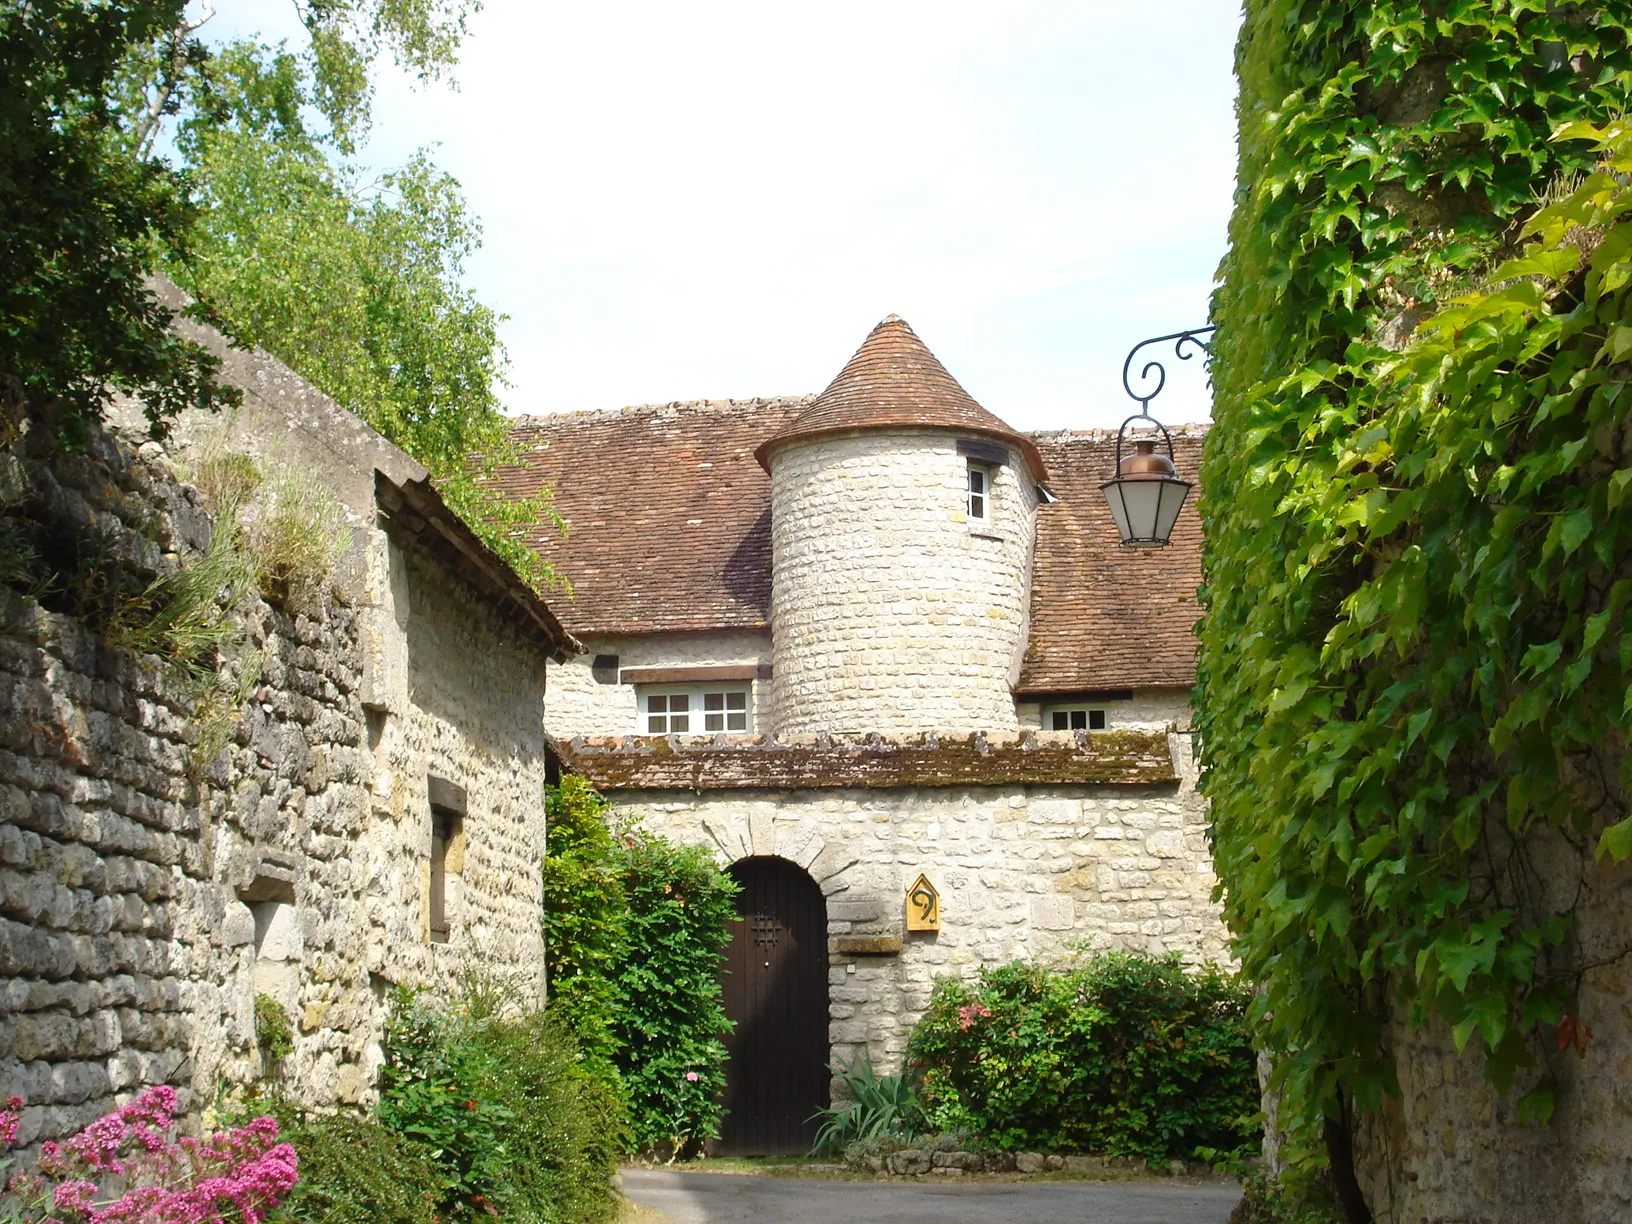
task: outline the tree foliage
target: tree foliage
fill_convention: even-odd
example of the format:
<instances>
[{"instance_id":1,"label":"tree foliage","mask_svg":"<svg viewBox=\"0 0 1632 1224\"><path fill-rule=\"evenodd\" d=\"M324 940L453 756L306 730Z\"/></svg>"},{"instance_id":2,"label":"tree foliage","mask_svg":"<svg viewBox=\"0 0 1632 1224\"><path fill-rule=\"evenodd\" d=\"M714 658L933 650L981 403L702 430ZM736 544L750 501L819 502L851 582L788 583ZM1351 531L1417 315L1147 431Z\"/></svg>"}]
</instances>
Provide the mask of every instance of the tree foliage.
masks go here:
<instances>
[{"instance_id":1,"label":"tree foliage","mask_svg":"<svg viewBox=\"0 0 1632 1224\"><path fill-rule=\"evenodd\" d=\"M521 539L549 511L547 498L508 499L488 494L480 478L511 453L500 397L506 357L497 332L501 319L464 285L464 262L479 245L480 228L467 209L456 180L437 170L426 153L372 181L343 154L334 128L314 128L323 82L307 59L285 50L235 43L214 56L180 124L176 142L202 208L189 251L165 265L176 281L211 308L224 328L239 341L262 346L427 466L447 501L528 581L544 587L553 576ZM342 115L343 132L360 120Z\"/></svg>"},{"instance_id":2,"label":"tree foliage","mask_svg":"<svg viewBox=\"0 0 1632 1224\"><path fill-rule=\"evenodd\" d=\"M190 406L212 408L237 398L214 380L220 363L210 354L173 334L168 314L146 286L157 245L185 254L196 213L178 177L168 166L134 151L122 137L123 114L110 102L111 80L127 56L181 20L182 0L98 4L83 0L43 0L0 7L0 214L0 371L17 379L35 406L57 405L62 440L71 444L116 391L139 396L157 433L167 418Z\"/></svg>"},{"instance_id":3,"label":"tree foliage","mask_svg":"<svg viewBox=\"0 0 1632 1224\"><path fill-rule=\"evenodd\" d=\"M1625 108L1632 71L1630 6L1491 0L1429 6L1392 0L1337 6L1302 0L1251 0L1239 48L1241 180L1216 310L1215 417L1203 478L1207 546L1198 694L1216 862L1245 975L1261 983L1261 1026L1282 1076L1283 1118L1307 1138L1351 1103L1374 1108L1395 1085L1383 1038L1391 1018L1441 1019L1505 1089L1541 1034L1565 1036L1583 964L1574 929L1574 888L1541 886L1546 873L1632 851L1625 768L1632 657L1625 621L1632 580L1626 380L1629 375L1627 129L1593 130ZM1525 1104L1534 1117L1550 1110L1551 1084L1533 1079Z\"/></svg>"}]
</instances>

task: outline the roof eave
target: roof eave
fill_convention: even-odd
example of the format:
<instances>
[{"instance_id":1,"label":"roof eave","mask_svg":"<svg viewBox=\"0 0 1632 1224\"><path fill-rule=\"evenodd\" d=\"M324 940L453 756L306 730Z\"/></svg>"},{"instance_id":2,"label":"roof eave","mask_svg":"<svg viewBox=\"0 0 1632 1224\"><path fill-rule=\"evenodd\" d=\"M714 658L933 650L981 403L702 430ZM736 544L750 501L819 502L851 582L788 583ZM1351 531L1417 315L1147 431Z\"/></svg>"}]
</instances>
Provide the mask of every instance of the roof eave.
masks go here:
<instances>
[{"instance_id":1,"label":"roof eave","mask_svg":"<svg viewBox=\"0 0 1632 1224\"><path fill-rule=\"evenodd\" d=\"M444 502L428 477L399 484L376 469L376 502L395 529L412 535L480 592L494 598L501 616L558 664L583 651L582 645L561 624L545 602L528 586L508 563L478 538L465 522Z\"/></svg>"},{"instance_id":2,"label":"roof eave","mask_svg":"<svg viewBox=\"0 0 1632 1224\"><path fill-rule=\"evenodd\" d=\"M833 437L896 433L928 433L991 438L1020 450L1030 471L1032 483L1041 485L1049 479L1048 470L1035 443L1023 435L1002 430L960 424L891 422L887 423L843 425L782 434L762 442L753 453L760 466L769 474L771 470L771 457L774 451L786 445Z\"/></svg>"}]
</instances>

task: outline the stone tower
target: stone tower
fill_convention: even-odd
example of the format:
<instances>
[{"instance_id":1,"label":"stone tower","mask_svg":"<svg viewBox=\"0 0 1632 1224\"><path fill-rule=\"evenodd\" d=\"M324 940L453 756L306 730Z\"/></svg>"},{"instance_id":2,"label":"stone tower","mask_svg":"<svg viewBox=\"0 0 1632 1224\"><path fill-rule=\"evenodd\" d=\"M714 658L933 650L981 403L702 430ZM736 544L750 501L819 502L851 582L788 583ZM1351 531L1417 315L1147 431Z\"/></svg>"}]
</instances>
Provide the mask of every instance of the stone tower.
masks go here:
<instances>
[{"instance_id":1,"label":"stone tower","mask_svg":"<svg viewBox=\"0 0 1632 1224\"><path fill-rule=\"evenodd\" d=\"M821 396L755 451L772 482L772 648L777 728L783 732L1003 730L1017 726L1012 691L1026 643L1036 504L1046 472L1035 445L977 404L899 317L883 320Z\"/></svg>"}]
</instances>

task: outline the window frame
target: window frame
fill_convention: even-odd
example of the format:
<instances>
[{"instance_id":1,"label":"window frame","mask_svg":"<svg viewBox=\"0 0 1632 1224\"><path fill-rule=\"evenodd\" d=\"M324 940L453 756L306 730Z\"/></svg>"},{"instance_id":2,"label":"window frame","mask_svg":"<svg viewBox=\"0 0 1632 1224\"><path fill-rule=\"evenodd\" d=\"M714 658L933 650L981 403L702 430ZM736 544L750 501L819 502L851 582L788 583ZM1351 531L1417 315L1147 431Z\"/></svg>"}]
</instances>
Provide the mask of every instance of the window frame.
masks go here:
<instances>
[{"instance_id":1,"label":"window frame","mask_svg":"<svg viewBox=\"0 0 1632 1224\"><path fill-rule=\"evenodd\" d=\"M687 735L748 734L753 732L754 718L753 684L749 682L702 682L690 684L636 685L637 734L646 735L682 734ZM667 707L675 697L685 698L687 705L681 715L688 725L678 730L671 725L676 714ZM666 708L660 712L651 710L652 698L662 699ZM664 718L664 726L658 729L653 726L654 717ZM741 726L730 726L733 716L741 714ZM719 727L708 726L710 717L718 717ZM718 697L720 704L710 710L709 700ZM740 699L740 707L733 703L734 698Z\"/></svg>"},{"instance_id":2,"label":"window frame","mask_svg":"<svg viewBox=\"0 0 1632 1224\"><path fill-rule=\"evenodd\" d=\"M995 470L992 465L969 458L966 463L965 498L965 512L967 520L972 523L989 524L993 521L992 507L995 481ZM977 492L974 486L978 475L981 487ZM980 510L976 510L977 498L980 503Z\"/></svg>"},{"instance_id":3,"label":"window frame","mask_svg":"<svg viewBox=\"0 0 1632 1224\"><path fill-rule=\"evenodd\" d=\"M1069 731L1082 730L1093 732L1103 732L1111 729L1110 712L1105 704L1091 702L1046 704L1040 713L1043 729L1051 731L1065 730ZM1065 728L1054 726L1055 719L1064 717L1068 724ZM1069 725L1075 722L1075 715L1082 715L1082 726Z\"/></svg>"},{"instance_id":4,"label":"window frame","mask_svg":"<svg viewBox=\"0 0 1632 1224\"><path fill-rule=\"evenodd\" d=\"M449 871L448 860L462 836L464 816L451 808L433 804L431 810L428 895L427 900L429 941L433 944L451 943L452 924L448 911L448 875L458 873Z\"/></svg>"}]
</instances>

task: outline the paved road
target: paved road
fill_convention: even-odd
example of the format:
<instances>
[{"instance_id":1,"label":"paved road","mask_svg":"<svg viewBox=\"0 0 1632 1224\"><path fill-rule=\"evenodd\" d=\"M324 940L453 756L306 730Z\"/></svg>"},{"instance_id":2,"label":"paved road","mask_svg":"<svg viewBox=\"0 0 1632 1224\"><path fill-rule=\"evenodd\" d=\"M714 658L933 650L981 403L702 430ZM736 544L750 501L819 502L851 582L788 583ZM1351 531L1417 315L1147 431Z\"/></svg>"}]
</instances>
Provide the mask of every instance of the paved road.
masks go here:
<instances>
[{"instance_id":1,"label":"paved road","mask_svg":"<svg viewBox=\"0 0 1632 1224\"><path fill-rule=\"evenodd\" d=\"M671 1224L926 1224L1138 1224L1225 1224L1241 1193L1230 1185L1072 1182L1002 1183L917 1183L851 1182L657 1170L626 1169L622 1175L625 1194L636 1203L661 1212Z\"/></svg>"}]
</instances>

